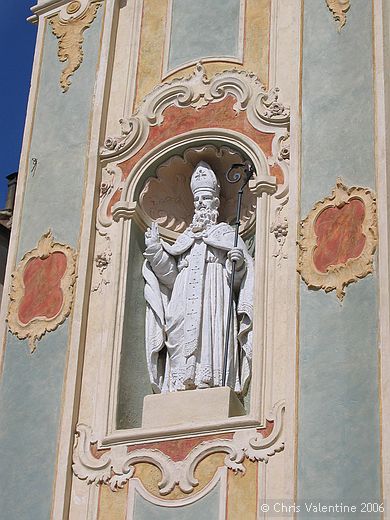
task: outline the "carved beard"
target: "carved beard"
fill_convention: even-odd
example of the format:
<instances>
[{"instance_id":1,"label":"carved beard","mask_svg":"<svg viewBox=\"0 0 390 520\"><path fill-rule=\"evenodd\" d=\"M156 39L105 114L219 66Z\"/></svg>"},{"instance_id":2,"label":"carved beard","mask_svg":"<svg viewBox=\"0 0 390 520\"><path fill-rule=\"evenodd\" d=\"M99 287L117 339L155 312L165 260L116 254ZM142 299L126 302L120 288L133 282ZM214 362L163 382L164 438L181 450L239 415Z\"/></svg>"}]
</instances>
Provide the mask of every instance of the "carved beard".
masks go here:
<instances>
[{"instance_id":1,"label":"carved beard","mask_svg":"<svg viewBox=\"0 0 390 520\"><path fill-rule=\"evenodd\" d=\"M190 229L194 232L202 231L209 227L209 226L217 224L218 212L216 209L206 208L200 209L195 211L192 222L190 225Z\"/></svg>"}]
</instances>

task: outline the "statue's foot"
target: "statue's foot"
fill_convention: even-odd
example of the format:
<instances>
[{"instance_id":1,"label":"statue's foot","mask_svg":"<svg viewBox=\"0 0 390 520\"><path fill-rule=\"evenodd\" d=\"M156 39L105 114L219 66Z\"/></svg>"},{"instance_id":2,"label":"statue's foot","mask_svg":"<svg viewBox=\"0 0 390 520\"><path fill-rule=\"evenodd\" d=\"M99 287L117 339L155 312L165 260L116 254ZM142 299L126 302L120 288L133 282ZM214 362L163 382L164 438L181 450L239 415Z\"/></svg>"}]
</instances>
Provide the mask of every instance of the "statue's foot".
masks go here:
<instances>
[{"instance_id":1,"label":"statue's foot","mask_svg":"<svg viewBox=\"0 0 390 520\"><path fill-rule=\"evenodd\" d=\"M210 388L210 384L205 382L202 382L198 384L197 388L200 389Z\"/></svg>"},{"instance_id":2,"label":"statue's foot","mask_svg":"<svg viewBox=\"0 0 390 520\"><path fill-rule=\"evenodd\" d=\"M185 386L185 390L192 390L196 389L196 386L192 380L187 380L187 382L186 380L184 384Z\"/></svg>"}]
</instances>

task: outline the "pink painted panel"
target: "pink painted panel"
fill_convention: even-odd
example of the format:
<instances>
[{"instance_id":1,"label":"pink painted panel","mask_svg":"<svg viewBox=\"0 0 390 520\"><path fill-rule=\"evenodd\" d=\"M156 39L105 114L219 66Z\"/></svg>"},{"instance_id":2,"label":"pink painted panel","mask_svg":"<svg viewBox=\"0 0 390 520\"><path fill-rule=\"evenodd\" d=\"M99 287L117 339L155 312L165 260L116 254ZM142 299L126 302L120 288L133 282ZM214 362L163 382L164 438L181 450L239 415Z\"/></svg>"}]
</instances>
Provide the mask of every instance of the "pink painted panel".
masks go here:
<instances>
[{"instance_id":1,"label":"pink painted panel","mask_svg":"<svg viewBox=\"0 0 390 520\"><path fill-rule=\"evenodd\" d=\"M63 293L60 284L67 267L67 259L64 253L60 252L50 253L46 259L36 258L32 258L27 264L23 274L24 290L24 295L19 305L18 314L19 321L23 324L27 324L35 318L42 317L50 319L57 315L60 311L63 303Z\"/></svg>"},{"instance_id":2,"label":"pink painted panel","mask_svg":"<svg viewBox=\"0 0 390 520\"><path fill-rule=\"evenodd\" d=\"M335 265L345 264L348 259L359 257L365 245L366 238L362 231L362 227L365 215L365 210L364 203L358 199L353 199L341 207L330 207L321 212L317 218L315 223L314 230L317 237L317 246L314 252L313 261L316 268L319 272L326 273L328 266Z\"/></svg>"}]
</instances>

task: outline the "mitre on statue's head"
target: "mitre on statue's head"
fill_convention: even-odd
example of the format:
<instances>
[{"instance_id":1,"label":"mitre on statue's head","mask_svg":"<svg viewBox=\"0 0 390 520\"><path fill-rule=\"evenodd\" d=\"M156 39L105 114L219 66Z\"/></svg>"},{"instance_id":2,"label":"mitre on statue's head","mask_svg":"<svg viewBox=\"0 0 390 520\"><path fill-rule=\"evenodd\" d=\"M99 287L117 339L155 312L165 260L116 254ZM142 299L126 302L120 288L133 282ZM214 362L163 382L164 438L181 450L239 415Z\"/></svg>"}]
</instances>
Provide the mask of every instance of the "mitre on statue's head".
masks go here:
<instances>
[{"instance_id":1,"label":"mitre on statue's head","mask_svg":"<svg viewBox=\"0 0 390 520\"><path fill-rule=\"evenodd\" d=\"M210 192L213 196L218 197L220 187L217 179L214 173L209 164L201 160L197 165L192 175L191 180L190 186L192 191L194 195L200 191L205 192Z\"/></svg>"}]
</instances>

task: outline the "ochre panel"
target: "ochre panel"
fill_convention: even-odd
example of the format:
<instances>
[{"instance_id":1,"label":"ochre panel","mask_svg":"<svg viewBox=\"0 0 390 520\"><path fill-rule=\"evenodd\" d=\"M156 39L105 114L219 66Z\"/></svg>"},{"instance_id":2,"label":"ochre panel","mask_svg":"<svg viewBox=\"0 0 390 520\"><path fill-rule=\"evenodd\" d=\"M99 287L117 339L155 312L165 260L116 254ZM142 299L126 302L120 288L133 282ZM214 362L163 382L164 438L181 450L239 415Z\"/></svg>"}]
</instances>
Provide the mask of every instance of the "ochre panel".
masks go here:
<instances>
[{"instance_id":1,"label":"ochre panel","mask_svg":"<svg viewBox=\"0 0 390 520\"><path fill-rule=\"evenodd\" d=\"M244 32L244 51L243 64L233 63L224 61L203 62L208 78L219 72L230 69L247 70L256 74L264 85L268 85L270 26L270 10L271 0L246 0ZM135 108L150 91L163 80L162 76L165 39L165 32L167 24L168 0L145 0L142 21L141 37L138 68L137 73L137 84ZM165 78L164 81L169 81L176 77L183 77L193 73L193 64L177 71Z\"/></svg>"},{"instance_id":2,"label":"ochre panel","mask_svg":"<svg viewBox=\"0 0 390 520\"><path fill-rule=\"evenodd\" d=\"M168 0L144 0L143 7L140 46L137 75L136 104L159 83L161 82L162 71L168 7Z\"/></svg>"},{"instance_id":3,"label":"ochre panel","mask_svg":"<svg viewBox=\"0 0 390 520\"><path fill-rule=\"evenodd\" d=\"M198 479L199 483L198 487L194 489L197 492L201 491L211 480L214 476L218 468L224 466L224 461L227 455L223 453L215 453L204 459L200 462L195 471L195 477Z\"/></svg>"},{"instance_id":4,"label":"ochre panel","mask_svg":"<svg viewBox=\"0 0 390 520\"><path fill-rule=\"evenodd\" d=\"M257 491L258 463L247 460L245 462L246 471L245 474L239 473L235 474L234 472L229 471L228 476L227 509L226 520L233 520L243 519L248 520L256 520L257 500Z\"/></svg>"},{"instance_id":5,"label":"ochre panel","mask_svg":"<svg viewBox=\"0 0 390 520\"><path fill-rule=\"evenodd\" d=\"M158 484L161 479L161 474L157 467L147 463L140 463L135 466L136 470L134 476L140 480L147 491L153 495L166 500L176 500L188 498L190 495L182 492L176 485L175 489L172 492L164 496L160 495L159 491ZM195 471L195 476L199 482L198 486L194 490L193 494L200 492L212 479L218 468L224 466L224 460L227 454L217 453L207 457L200 462Z\"/></svg>"},{"instance_id":6,"label":"ochre panel","mask_svg":"<svg viewBox=\"0 0 390 520\"><path fill-rule=\"evenodd\" d=\"M124 488L114 492L107 486L102 485L100 488L99 503L98 515L97 520L126 520L126 516L128 492L128 485L126 484Z\"/></svg>"},{"instance_id":7,"label":"ochre panel","mask_svg":"<svg viewBox=\"0 0 390 520\"><path fill-rule=\"evenodd\" d=\"M271 0L247 0L246 5L245 22L244 59L243 68L251 72L254 72L265 86L268 86L269 74L269 53L270 31L270 13Z\"/></svg>"}]
</instances>

